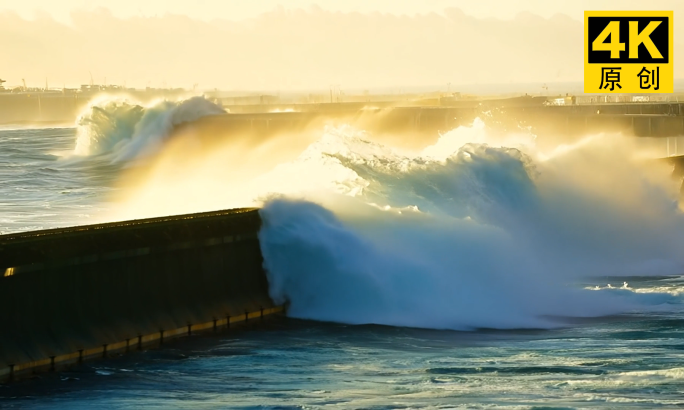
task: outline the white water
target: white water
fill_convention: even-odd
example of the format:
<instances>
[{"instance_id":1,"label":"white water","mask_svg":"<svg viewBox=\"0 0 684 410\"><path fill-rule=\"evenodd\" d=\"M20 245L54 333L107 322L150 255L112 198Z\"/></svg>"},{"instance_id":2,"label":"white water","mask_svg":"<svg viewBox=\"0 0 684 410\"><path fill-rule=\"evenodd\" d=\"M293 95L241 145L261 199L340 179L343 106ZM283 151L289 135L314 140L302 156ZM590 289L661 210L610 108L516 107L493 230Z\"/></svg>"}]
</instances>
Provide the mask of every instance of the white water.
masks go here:
<instances>
[{"instance_id":1,"label":"white water","mask_svg":"<svg viewBox=\"0 0 684 410\"><path fill-rule=\"evenodd\" d=\"M287 197L269 199L261 212L264 223L260 238L273 297L279 302L290 302L289 313L294 317L349 323L370 323L450 329L544 327L559 325L549 316L598 316L679 304L680 300L666 293L654 298L636 293L590 292L570 286L581 277L596 275L631 275L680 274L684 266L684 221L675 201L676 184L667 180L667 169L648 170L633 159L633 152L616 137L600 136L546 154L534 151L533 138L503 137L509 144L528 148L526 153L514 148L493 146L482 123L476 122L474 126L455 130L417 156L405 157L346 132L330 132L308 149L297 162L283 165L265 178L290 179L299 174L298 189L289 188ZM469 132L479 144L467 143Z\"/></svg>"},{"instance_id":2,"label":"white water","mask_svg":"<svg viewBox=\"0 0 684 410\"><path fill-rule=\"evenodd\" d=\"M155 154L160 151L164 142L175 126L210 115L220 114L225 112L221 107L202 97L195 97L178 101L158 101L147 106L122 98L103 97L90 103L77 120L77 139L74 154L82 156L107 155L115 162L126 161Z\"/></svg>"},{"instance_id":3,"label":"white water","mask_svg":"<svg viewBox=\"0 0 684 410\"><path fill-rule=\"evenodd\" d=\"M144 207L158 215L263 204L260 240L272 297L279 303L290 302L289 314L295 317L350 323L369 323L451 329L545 327L559 326L558 316L600 316L637 310L678 308L681 299L666 292L593 292L576 285L583 277L599 275L662 275L684 273L684 221L677 203L678 182L669 179L670 168L642 164L637 151L624 136L599 135L543 153L536 148L534 136L526 132L496 136L478 119L473 125L448 132L421 152L400 154L391 147L371 142L369 136L349 127L329 128L294 161L281 162L272 171L228 184L215 176L234 171L228 161L225 169L217 167L222 154L220 149L192 162L193 168L179 169L173 156L160 162L172 167L141 186L143 195L121 206L140 213ZM110 101L81 120L77 152L111 153L117 160L139 158L161 149L174 124L217 111L207 101L192 99L176 105L167 103L146 109Z\"/></svg>"}]
</instances>

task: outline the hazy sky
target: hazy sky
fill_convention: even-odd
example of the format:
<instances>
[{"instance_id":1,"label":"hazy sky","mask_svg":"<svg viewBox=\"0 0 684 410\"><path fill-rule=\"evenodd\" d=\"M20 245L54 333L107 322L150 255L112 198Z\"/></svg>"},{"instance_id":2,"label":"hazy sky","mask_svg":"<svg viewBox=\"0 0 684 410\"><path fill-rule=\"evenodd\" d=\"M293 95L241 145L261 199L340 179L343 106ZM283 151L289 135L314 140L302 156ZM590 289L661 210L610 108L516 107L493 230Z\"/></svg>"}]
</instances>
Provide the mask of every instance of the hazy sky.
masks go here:
<instances>
[{"instance_id":1,"label":"hazy sky","mask_svg":"<svg viewBox=\"0 0 684 410\"><path fill-rule=\"evenodd\" d=\"M584 10L629 10L660 9L665 10L682 9L683 0L651 0L647 2L640 0L193 0L39 0L0 0L0 10L13 10L25 17L32 17L35 11L40 10L50 13L57 19L68 22L71 10L104 7L109 9L118 17L145 16L162 15L166 13L182 14L194 18L208 20L219 18L238 20L257 16L261 13L272 10L280 5L287 8L306 8L315 4L327 10L347 12L374 12L408 14L432 12L440 12L446 8L455 7L474 17L511 19L520 11L528 11L543 17L549 17L557 13L562 13L576 19L581 19Z\"/></svg>"},{"instance_id":2,"label":"hazy sky","mask_svg":"<svg viewBox=\"0 0 684 410\"><path fill-rule=\"evenodd\" d=\"M52 86L87 84L91 72L96 82L121 83L138 87L163 85L189 87L198 82L200 88L249 89L277 89L328 88L330 84L339 84L343 88L410 85L577 81L583 80L583 10L659 9L675 11L675 78L684 78L684 68L676 63L677 56L684 52L684 32L680 33L677 16L684 14L684 0L652 0L648 2L629 0L578 0L566 1L536 0L288 0L119 0L115 1L97 0L0 0L0 77L15 85L25 77L30 86L44 84L46 77Z\"/></svg>"}]
</instances>

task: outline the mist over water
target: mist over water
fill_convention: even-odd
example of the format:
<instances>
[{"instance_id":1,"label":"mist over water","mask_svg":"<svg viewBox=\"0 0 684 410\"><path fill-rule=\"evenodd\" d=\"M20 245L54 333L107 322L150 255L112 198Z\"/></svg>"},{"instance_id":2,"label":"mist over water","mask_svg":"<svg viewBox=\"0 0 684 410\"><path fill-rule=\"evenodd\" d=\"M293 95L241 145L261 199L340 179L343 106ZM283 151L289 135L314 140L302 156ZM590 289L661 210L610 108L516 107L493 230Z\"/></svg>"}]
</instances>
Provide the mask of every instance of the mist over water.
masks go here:
<instances>
[{"instance_id":1,"label":"mist over water","mask_svg":"<svg viewBox=\"0 0 684 410\"><path fill-rule=\"evenodd\" d=\"M680 297L672 292L641 292L624 285L586 289L581 285L586 277L617 276L679 275L684 271L684 221L678 205L678 182L670 179L670 167L647 161L629 138L619 135L592 135L568 145L560 143L544 151L537 146L536 136L523 128L516 132L497 133L480 120L441 135L437 141L413 152L376 142L373 136L350 126L328 127L295 158L287 158L274 143L234 138L208 150L191 151L184 140L197 137L173 134L174 125L219 112L219 108L202 98L173 103L165 102L149 107L111 100L95 104L80 118L76 154L103 157L118 163L147 162L145 172L135 169L121 176L130 195L119 198L114 219L132 218L260 205L263 222L260 239L272 297L279 303L287 303L292 317L349 323L366 323L447 329L502 328L545 328L565 325L563 317L601 316L644 310L680 309ZM254 163L275 163L273 167L254 168Z\"/></svg>"},{"instance_id":2,"label":"mist over water","mask_svg":"<svg viewBox=\"0 0 684 410\"><path fill-rule=\"evenodd\" d=\"M684 223L664 170L646 170L620 149L615 149L616 138L602 137L550 154L537 153L526 141L529 154L516 148L486 144L486 140L476 144L466 143L469 131L482 141L484 124L476 122L473 127L457 129L415 157L401 157L384 148L352 136L338 136L339 147L332 152L328 135L320 141L322 167L343 176L342 168L350 173L334 187L346 195L332 194L310 201L279 198L267 201L261 212L264 222L260 237L273 298L290 304L289 313L295 317L351 323L368 323L448 329L550 327L564 323L550 318L560 316L601 316L679 303L668 294L646 298L631 292L588 292L572 285L586 276L680 274L684 261L680 252ZM565 175L581 166L584 174L597 173L596 179ZM624 164L621 169L611 168L617 162ZM302 162L317 162L308 155Z\"/></svg>"}]
</instances>

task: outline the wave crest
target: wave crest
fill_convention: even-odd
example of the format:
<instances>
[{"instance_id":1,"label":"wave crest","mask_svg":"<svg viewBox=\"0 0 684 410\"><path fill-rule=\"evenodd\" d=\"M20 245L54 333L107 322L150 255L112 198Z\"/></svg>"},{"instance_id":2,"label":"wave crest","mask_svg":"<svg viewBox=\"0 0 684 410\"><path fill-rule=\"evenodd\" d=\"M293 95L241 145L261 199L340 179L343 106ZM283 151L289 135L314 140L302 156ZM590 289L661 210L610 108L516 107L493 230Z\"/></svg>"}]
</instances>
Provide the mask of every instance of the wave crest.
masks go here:
<instances>
[{"instance_id":1,"label":"wave crest","mask_svg":"<svg viewBox=\"0 0 684 410\"><path fill-rule=\"evenodd\" d=\"M126 161L158 151L163 143L169 136L175 126L207 116L226 113L221 107L201 96L178 101L159 101L148 106L144 106L127 99L106 97L91 102L77 120L77 138L74 153L80 156L109 155L114 162Z\"/></svg>"},{"instance_id":2,"label":"wave crest","mask_svg":"<svg viewBox=\"0 0 684 410\"><path fill-rule=\"evenodd\" d=\"M592 292L570 285L585 276L675 274L684 268L681 246L684 218L669 193L666 178L650 180L646 169L615 144L626 142L602 137L569 148L563 153L545 157L533 149L491 145L477 123L472 128L464 127L439 143L414 156L403 156L384 146L363 140L363 135L346 132L331 132L308 148L297 161L282 166L272 174L295 176L299 188L315 187L316 196L293 189L286 192L273 184L273 190L288 195L268 200L260 212L264 223L259 238L274 300L290 303L289 314L301 318L357 324L364 323L451 329L552 327L565 324L552 318L571 316L601 316L683 302L679 297L630 297L624 293ZM477 143L468 142L468 130L474 131Z\"/></svg>"}]
</instances>

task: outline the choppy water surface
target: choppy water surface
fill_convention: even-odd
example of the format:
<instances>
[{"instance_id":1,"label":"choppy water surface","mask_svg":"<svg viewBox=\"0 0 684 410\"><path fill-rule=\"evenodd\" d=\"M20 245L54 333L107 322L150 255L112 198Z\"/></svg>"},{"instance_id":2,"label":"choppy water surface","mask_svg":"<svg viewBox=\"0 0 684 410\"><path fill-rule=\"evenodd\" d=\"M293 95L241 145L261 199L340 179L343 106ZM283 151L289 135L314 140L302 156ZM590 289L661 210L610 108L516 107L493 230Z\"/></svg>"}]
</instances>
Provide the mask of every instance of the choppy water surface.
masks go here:
<instances>
[{"instance_id":1,"label":"choppy water surface","mask_svg":"<svg viewBox=\"0 0 684 410\"><path fill-rule=\"evenodd\" d=\"M543 158L507 148L467 144L488 142L476 126L426 149L422 156L403 156L344 132L331 132L307 149L297 161L283 164L273 172L283 178L312 177L301 184L331 194L315 204L291 193L299 188L274 189L267 173L256 182L291 198L268 201L262 215L266 222L260 234L273 297L291 302L291 319L259 328L172 341L160 348L90 363L65 371L0 387L0 408L116 409L121 408L368 408L684 408L684 289L682 241L684 221L674 201L654 179L635 168L611 166L602 176L606 186L619 185L618 197L606 194L595 178L584 178L577 162L591 167L603 161L598 147L577 157ZM139 140L156 120L137 108L133 120L147 125L125 125L138 139L129 141L117 126L117 116L107 115L86 135L87 118L79 128L0 130L0 230L4 233L103 221L120 205L111 199L126 161L146 144ZM98 147L94 156L75 152L77 140L81 151ZM224 198L226 207L241 203L234 198ZM128 119L132 110L113 107ZM163 146L164 134L151 138ZM244 186L247 193L259 192L252 186Z\"/></svg>"},{"instance_id":2,"label":"choppy water surface","mask_svg":"<svg viewBox=\"0 0 684 410\"><path fill-rule=\"evenodd\" d=\"M99 362L0 389L0 407L40 409L56 408L91 409L156 408L160 409L273 408L348 408L353 409L432 408L681 408L684 404L684 353L683 316L651 314L609 318L593 323L581 323L563 330L462 332L369 326L356 326L290 321L264 329L175 341L163 348ZM682 279L663 281L682 285Z\"/></svg>"},{"instance_id":3,"label":"choppy water surface","mask_svg":"<svg viewBox=\"0 0 684 410\"><path fill-rule=\"evenodd\" d=\"M73 152L75 141L75 128L58 128L56 129L30 129L0 130L0 233L6 233L92 223L97 222L97 216L108 207L105 205L107 195L112 189L112 181L115 176L112 166L97 160L73 161L65 157Z\"/></svg>"}]
</instances>

